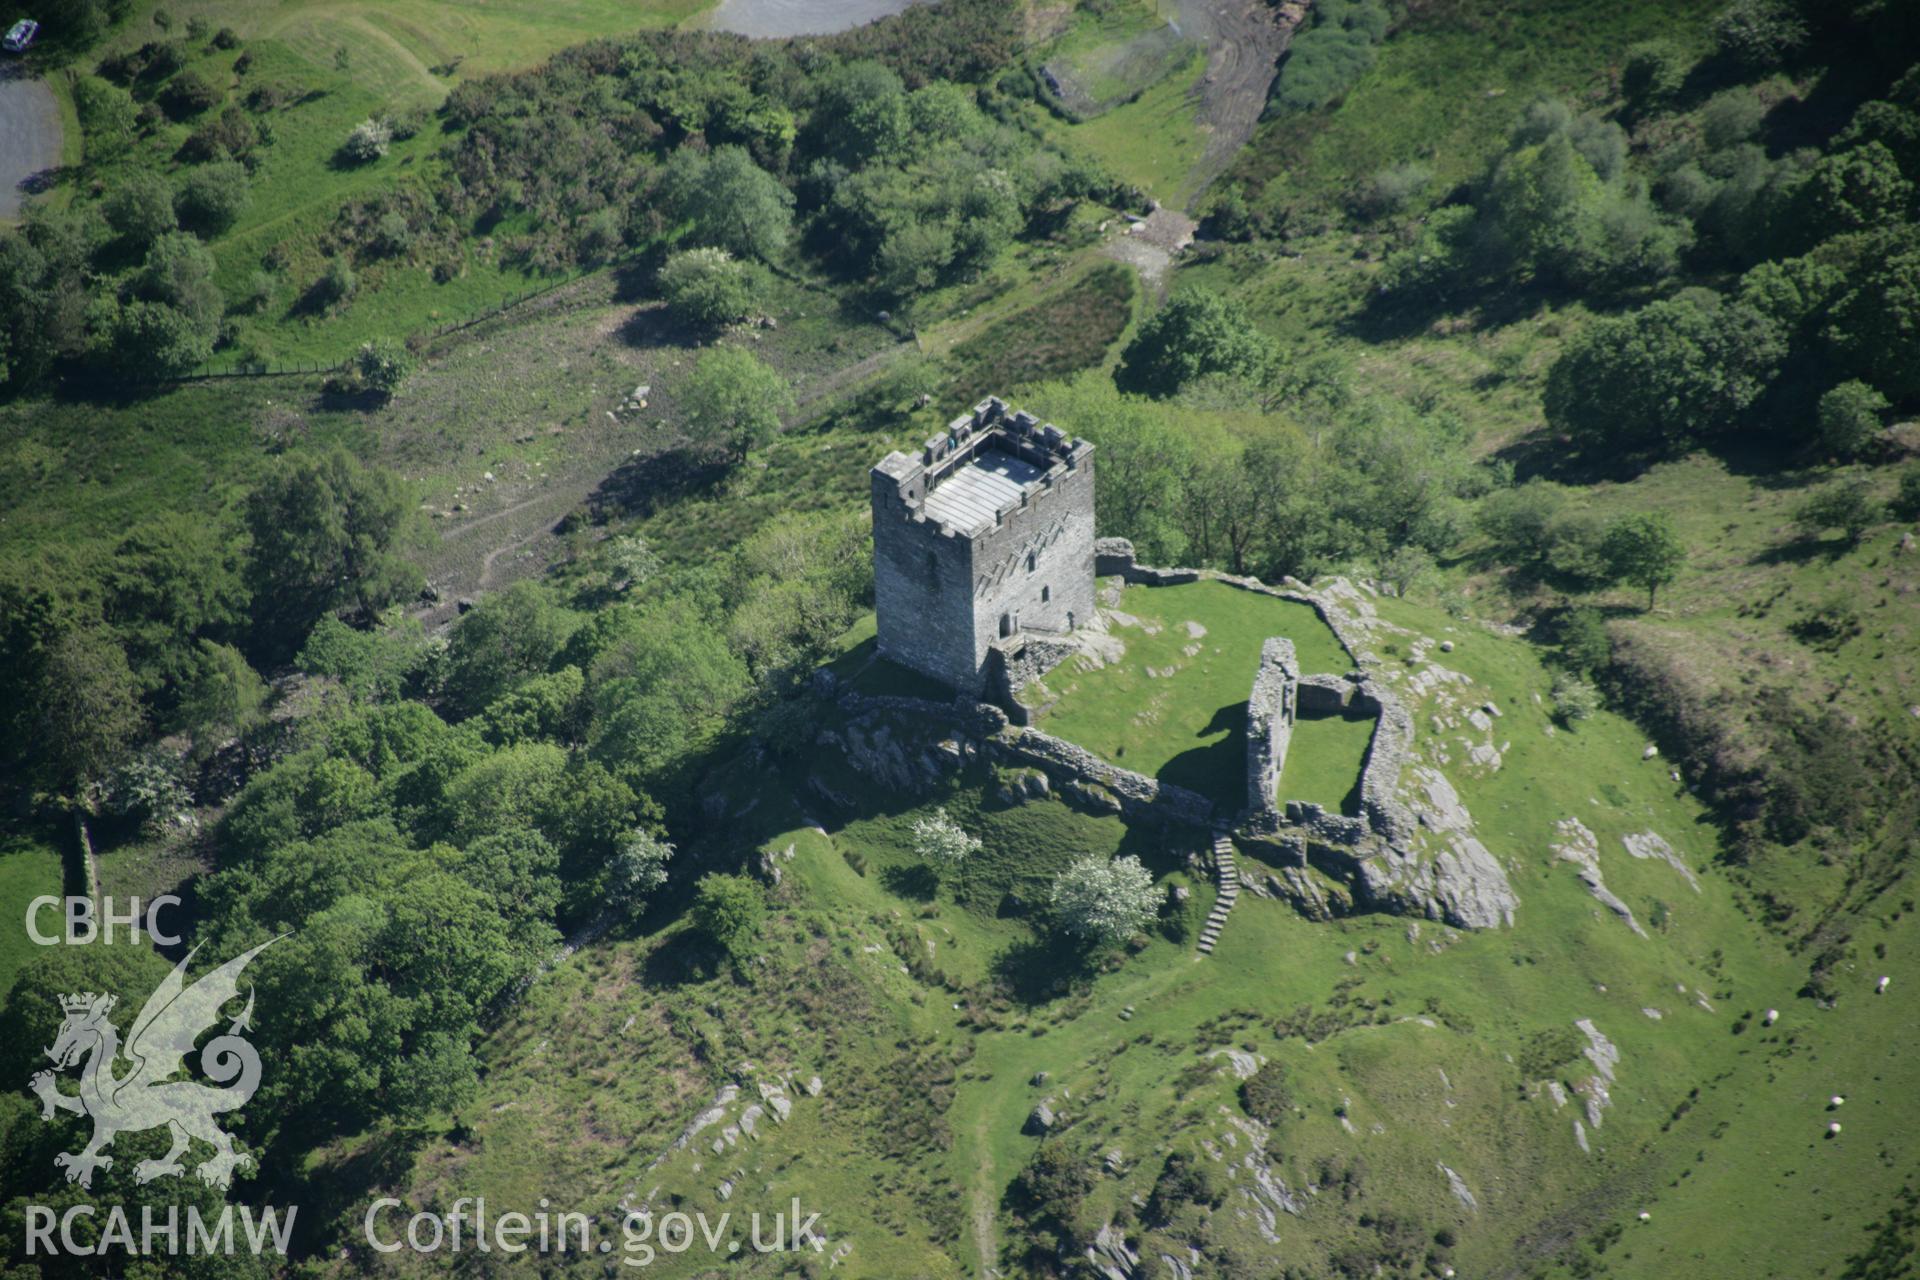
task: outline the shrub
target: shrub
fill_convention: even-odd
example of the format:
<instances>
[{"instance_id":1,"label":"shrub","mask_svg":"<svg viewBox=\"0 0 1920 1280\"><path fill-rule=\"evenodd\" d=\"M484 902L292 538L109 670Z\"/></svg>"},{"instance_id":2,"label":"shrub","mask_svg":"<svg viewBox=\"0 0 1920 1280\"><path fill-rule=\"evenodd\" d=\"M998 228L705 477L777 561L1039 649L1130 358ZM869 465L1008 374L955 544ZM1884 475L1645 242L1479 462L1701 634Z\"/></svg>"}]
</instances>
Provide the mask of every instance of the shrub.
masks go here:
<instances>
[{"instance_id":1,"label":"shrub","mask_svg":"<svg viewBox=\"0 0 1920 1280\"><path fill-rule=\"evenodd\" d=\"M195 161L204 161L229 157L240 157L250 153L260 139L259 131L238 107L228 106L217 117L198 126L181 145L181 157Z\"/></svg>"},{"instance_id":2,"label":"shrub","mask_svg":"<svg viewBox=\"0 0 1920 1280\"><path fill-rule=\"evenodd\" d=\"M413 359L403 346L388 340L374 340L363 344L348 363L345 369L328 386L337 393L350 394L370 393L385 399L396 394L414 368Z\"/></svg>"},{"instance_id":3,"label":"shrub","mask_svg":"<svg viewBox=\"0 0 1920 1280\"><path fill-rule=\"evenodd\" d=\"M178 309L211 334L217 328L224 301L213 282L216 266L210 251L194 237L182 232L172 232L158 238L150 248L132 284L137 296L148 301L164 303Z\"/></svg>"},{"instance_id":4,"label":"shrub","mask_svg":"<svg viewBox=\"0 0 1920 1280\"><path fill-rule=\"evenodd\" d=\"M73 83L73 97L83 136L85 157L90 163L110 161L123 155L132 144L137 126L137 109L130 94L98 77L80 76Z\"/></svg>"},{"instance_id":5,"label":"shrub","mask_svg":"<svg viewBox=\"0 0 1920 1280\"><path fill-rule=\"evenodd\" d=\"M1795 509L1792 522L1805 536L1816 537L1828 529L1839 529L1848 544L1857 543L1867 530L1880 518L1881 511L1864 479L1855 478L1831 484L1807 496Z\"/></svg>"},{"instance_id":6,"label":"shrub","mask_svg":"<svg viewBox=\"0 0 1920 1280\"><path fill-rule=\"evenodd\" d=\"M186 67L189 54L179 41L164 40L144 44L139 49L103 63L103 68L110 67L114 76L138 77L157 82L174 75Z\"/></svg>"},{"instance_id":7,"label":"shrub","mask_svg":"<svg viewBox=\"0 0 1920 1280\"><path fill-rule=\"evenodd\" d=\"M418 135L432 121L432 113L430 109L419 104L408 108L388 118L393 141L405 141Z\"/></svg>"},{"instance_id":8,"label":"shrub","mask_svg":"<svg viewBox=\"0 0 1920 1280\"><path fill-rule=\"evenodd\" d=\"M212 41L214 47L223 50L230 51L239 47L241 42L236 32L230 27L223 26L215 32Z\"/></svg>"},{"instance_id":9,"label":"shrub","mask_svg":"<svg viewBox=\"0 0 1920 1280\"><path fill-rule=\"evenodd\" d=\"M1291 1114L1294 1101L1285 1079L1285 1073L1278 1063L1268 1062L1240 1084L1239 1094L1242 1106L1248 1115L1271 1127L1277 1125Z\"/></svg>"},{"instance_id":10,"label":"shrub","mask_svg":"<svg viewBox=\"0 0 1920 1280\"><path fill-rule=\"evenodd\" d=\"M341 146L338 153L344 162L357 165L370 163L387 155L393 138L392 126L385 118L369 118L354 126Z\"/></svg>"},{"instance_id":11,"label":"shrub","mask_svg":"<svg viewBox=\"0 0 1920 1280\"><path fill-rule=\"evenodd\" d=\"M1070 1227L1082 1204L1095 1185L1095 1177L1086 1159L1057 1138L1040 1142L1026 1166L1016 1178L1012 1187L1013 1197L1030 1218L1050 1220L1064 1228Z\"/></svg>"},{"instance_id":12,"label":"shrub","mask_svg":"<svg viewBox=\"0 0 1920 1280\"><path fill-rule=\"evenodd\" d=\"M108 225L125 247L143 251L160 236L176 229L178 222L175 211L173 190L162 176L150 172L134 172L109 191L101 208Z\"/></svg>"},{"instance_id":13,"label":"shrub","mask_svg":"<svg viewBox=\"0 0 1920 1280\"><path fill-rule=\"evenodd\" d=\"M196 71L186 70L178 74L169 84L161 96L161 102L170 116L177 120L189 118L214 106L222 96L221 90Z\"/></svg>"},{"instance_id":14,"label":"shrub","mask_svg":"<svg viewBox=\"0 0 1920 1280\"><path fill-rule=\"evenodd\" d=\"M344 256L336 256L330 260L327 268L311 288L310 294L313 304L322 307L337 306L349 300L357 288L357 278L350 264Z\"/></svg>"},{"instance_id":15,"label":"shrub","mask_svg":"<svg viewBox=\"0 0 1920 1280\"><path fill-rule=\"evenodd\" d=\"M1184 1206L1193 1205L1214 1208L1224 1203L1228 1188L1209 1160L1178 1151L1168 1155L1151 1191L1145 1211L1148 1221L1163 1225L1171 1222Z\"/></svg>"},{"instance_id":16,"label":"shrub","mask_svg":"<svg viewBox=\"0 0 1920 1280\"><path fill-rule=\"evenodd\" d=\"M258 113L270 112L296 100L301 96L301 90L296 86L279 81L267 81L257 85L248 92L245 103L248 109Z\"/></svg>"},{"instance_id":17,"label":"shrub","mask_svg":"<svg viewBox=\"0 0 1920 1280\"><path fill-rule=\"evenodd\" d=\"M193 800L180 759L155 748L131 758L116 769L107 782L105 800L106 809L114 815L138 820L143 832L149 836L159 835L170 821L191 811Z\"/></svg>"},{"instance_id":18,"label":"shrub","mask_svg":"<svg viewBox=\"0 0 1920 1280\"><path fill-rule=\"evenodd\" d=\"M766 908L763 892L757 883L742 876L714 873L703 877L696 886L692 917L695 927L717 945L737 964L749 959L759 948L764 932Z\"/></svg>"},{"instance_id":19,"label":"shrub","mask_svg":"<svg viewBox=\"0 0 1920 1280\"><path fill-rule=\"evenodd\" d=\"M609 207L591 211L575 221L572 238L573 253L576 260L583 263L595 263L609 261L624 245L623 220L618 210Z\"/></svg>"},{"instance_id":20,"label":"shrub","mask_svg":"<svg viewBox=\"0 0 1920 1280\"><path fill-rule=\"evenodd\" d=\"M410 249L413 239L413 231L405 214L397 210L389 210L376 220L369 246L381 256L390 257L403 255Z\"/></svg>"},{"instance_id":21,"label":"shrub","mask_svg":"<svg viewBox=\"0 0 1920 1280\"><path fill-rule=\"evenodd\" d=\"M708 327L739 321L751 313L760 279L750 264L736 259L724 249L704 247L673 254L659 272L659 283L670 307L686 321Z\"/></svg>"},{"instance_id":22,"label":"shrub","mask_svg":"<svg viewBox=\"0 0 1920 1280\"><path fill-rule=\"evenodd\" d=\"M1920 518L1920 462L1907 465L1900 475L1895 495L1889 503L1889 511L1899 519L1910 520Z\"/></svg>"},{"instance_id":23,"label":"shrub","mask_svg":"<svg viewBox=\"0 0 1920 1280\"><path fill-rule=\"evenodd\" d=\"M1400 212L1433 181L1434 174L1430 166L1417 162L1405 162L1377 171L1362 183L1357 202L1362 212L1370 217L1381 217Z\"/></svg>"},{"instance_id":24,"label":"shrub","mask_svg":"<svg viewBox=\"0 0 1920 1280\"><path fill-rule=\"evenodd\" d=\"M1533 1081L1551 1078L1559 1068L1578 1059L1585 1044L1582 1035L1573 1027L1560 1027L1533 1033L1523 1044L1517 1058L1517 1065L1523 1080Z\"/></svg>"},{"instance_id":25,"label":"shrub","mask_svg":"<svg viewBox=\"0 0 1920 1280\"><path fill-rule=\"evenodd\" d=\"M1561 661L1572 671L1589 674L1606 666L1611 658L1611 643L1602 613L1592 608L1571 609L1560 621L1557 630Z\"/></svg>"},{"instance_id":26,"label":"shrub","mask_svg":"<svg viewBox=\"0 0 1920 1280\"><path fill-rule=\"evenodd\" d=\"M1316 23L1309 31L1295 38L1272 86L1269 109L1308 111L1324 107L1346 93L1373 64L1376 54L1374 46L1384 37L1389 19L1386 9L1376 0L1324 0L1315 6Z\"/></svg>"},{"instance_id":27,"label":"shrub","mask_svg":"<svg viewBox=\"0 0 1920 1280\"><path fill-rule=\"evenodd\" d=\"M1663 105L1680 89L1688 69L1688 63L1681 51L1667 41L1650 41L1633 45L1628 49L1622 71L1622 91L1631 107L1639 113Z\"/></svg>"},{"instance_id":28,"label":"shrub","mask_svg":"<svg viewBox=\"0 0 1920 1280\"><path fill-rule=\"evenodd\" d=\"M1778 65L1805 43L1808 33L1805 23L1787 0L1736 0L1713 23L1713 34L1716 45L1721 52L1749 71L1764 71Z\"/></svg>"},{"instance_id":29,"label":"shrub","mask_svg":"<svg viewBox=\"0 0 1920 1280\"><path fill-rule=\"evenodd\" d=\"M119 308L107 339L110 358L121 371L136 378L167 378L183 376L205 362L212 352L212 337L205 328L179 309L166 303L135 300Z\"/></svg>"},{"instance_id":30,"label":"shrub","mask_svg":"<svg viewBox=\"0 0 1920 1280\"><path fill-rule=\"evenodd\" d=\"M1601 701L1598 689L1586 680L1572 674L1562 673L1554 678L1550 695L1553 717L1565 727L1573 727L1579 722L1589 719L1600 709Z\"/></svg>"},{"instance_id":31,"label":"shrub","mask_svg":"<svg viewBox=\"0 0 1920 1280\"><path fill-rule=\"evenodd\" d=\"M1796 638L1813 647L1833 650L1862 633L1863 624L1856 606L1849 596L1837 593L1829 595L1809 609L1789 626L1789 630Z\"/></svg>"},{"instance_id":32,"label":"shrub","mask_svg":"<svg viewBox=\"0 0 1920 1280\"><path fill-rule=\"evenodd\" d=\"M1703 139L1712 151L1721 151L1751 140L1758 131L1768 108L1751 89L1740 87L1715 95L1700 114Z\"/></svg>"},{"instance_id":33,"label":"shrub","mask_svg":"<svg viewBox=\"0 0 1920 1280\"><path fill-rule=\"evenodd\" d=\"M250 180L244 165L232 160L223 160L197 167L188 173L175 196L175 210L182 224L204 237L216 235L230 228L250 205Z\"/></svg>"},{"instance_id":34,"label":"shrub","mask_svg":"<svg viewBox=\"0 0 1920 1280\"><path fill-rule=\"evenodd\" d=\"M1889 407L1886 398L1864 383L1855 380L1842 383L1826 392L1819 401L1817 412L1818 439L1823 448L1842 456L1850 456L1859 452L1881 429L1880 415Z\"/></svg>"},{"instance_id":35,"label":"shrub","mask_svg":"<svg viewBox=\"0 0 1920 1280\"><path fill-rule=\"evenodd\" d=\"M256 270L250 276L246 287L236 300L236 304L241 310L256 313L265 309L270 302L276 285L276 280L273 274L265 270Z\"/></svg>"},{"instance_id":36,"label":"shrub","mask_svg":"<svg viewBox=\"0 0 1920 1280\"><path fill-rule=\"evenodd\" d=\"M1482 500L1477 513L1477 523L1508 561L1522 565L1543 562L1552 548L1551 529L1567 502L1565 490L1557 484L1535 477L1520 485L1495 491Z\"/></svg>"}]
</instances>

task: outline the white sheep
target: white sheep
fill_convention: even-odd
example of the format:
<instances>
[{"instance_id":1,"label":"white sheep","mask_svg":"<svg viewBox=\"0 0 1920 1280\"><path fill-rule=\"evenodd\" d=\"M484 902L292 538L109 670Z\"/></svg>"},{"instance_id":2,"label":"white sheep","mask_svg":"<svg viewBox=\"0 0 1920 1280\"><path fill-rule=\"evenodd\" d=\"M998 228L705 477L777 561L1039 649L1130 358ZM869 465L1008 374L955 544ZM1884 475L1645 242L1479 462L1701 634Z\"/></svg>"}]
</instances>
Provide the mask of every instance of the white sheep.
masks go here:
<instances>
[{"instance_id":1,"label":"white sheep","mask_svg":"<svg viewBox=\"0 0 1920 1280\"><path fill-rule=\"evenodd\" d=\"M1842 1131L1842 1125L1838 1122L1831 1122L1827 1128L1827 1134L1830 1138L1839 1135Z\"/></svg>"},{"instance_id":2,"label":"white sheep","mask_svg":"<svg viewBox=\"0 0 1920 1280\"><path fill-rule=\"evenodd\" d=\"M1763 1019L1763 1025L1770 1027L1778 1020L1779 1014L1779 1010L1770 1008L1766 1012Z\"/></svg>"},{"instance_id":3,"label":"white sheep","mask_svg":"<svg viewBox=\"0 0 1920 1280\"><path fill-rule=\"evenodd\" d=\"M1642 1222L1650 1221L1652 1215L1647 1211L1641 1211L1638 1215L1638 1220Z\"/></svg>"},{"instance_id":4,"label":"white sheep","mask_svg":"<svg viewBox=\"0 0 1920 1280\"><path fill-rule=\"evenodd\" d=\"M1829 1101L1829 1110L1836 1110L1842 1107L1846 1101L1843 1095L1833 1095Z\"/></svg>"},{"instance_id":5,"label":"white sheep","mask_svg":"<svg viewBox=\"0 0 1920 1280\"><path fill-rule=\"evenodd\" d=\"M1881 976L1876 985L1876 994L1884 994L1890 983L1890 976Z\"/></svg>"}]
</instances>

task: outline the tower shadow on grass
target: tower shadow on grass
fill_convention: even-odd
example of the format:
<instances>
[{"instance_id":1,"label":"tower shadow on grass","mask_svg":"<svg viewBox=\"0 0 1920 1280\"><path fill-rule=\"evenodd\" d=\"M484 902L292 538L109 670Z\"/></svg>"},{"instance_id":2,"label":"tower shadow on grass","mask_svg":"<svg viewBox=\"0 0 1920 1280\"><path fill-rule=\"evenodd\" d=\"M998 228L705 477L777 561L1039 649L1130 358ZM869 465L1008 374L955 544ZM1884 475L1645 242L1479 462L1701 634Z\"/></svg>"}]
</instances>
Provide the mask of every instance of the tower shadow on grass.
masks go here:
<instances>
[{"instance_id":1,"label":"tower shadow on grass","mask_svg":"<svg viewBox=\"0 0 1920 1280\"><path fill-rule=\"evenodd\" d=\"M1191 748L1172 757L1156 773L1156 780L1194 791L1210 799L1222 813L1235 813L1243 806L1247 728L1247 701L1220 707L1194 737L1201 738L1216 734L1224 734L1216 741Z\"/></svg>"}]
</instances>

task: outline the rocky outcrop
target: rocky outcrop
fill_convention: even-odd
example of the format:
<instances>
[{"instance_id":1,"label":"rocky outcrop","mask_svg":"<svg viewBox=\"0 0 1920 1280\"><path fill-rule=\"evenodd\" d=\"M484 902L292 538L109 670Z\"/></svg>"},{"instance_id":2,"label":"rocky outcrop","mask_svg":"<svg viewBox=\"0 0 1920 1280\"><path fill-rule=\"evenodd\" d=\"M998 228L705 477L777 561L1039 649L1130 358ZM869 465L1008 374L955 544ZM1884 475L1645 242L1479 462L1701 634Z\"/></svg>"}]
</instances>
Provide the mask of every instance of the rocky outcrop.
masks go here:
<instances>
[{"instance_id":1,"label":"rocky outcrop","mask_svg":"<svg viewBox=\"0 0 1920 1280\"><path fill-rule=\"evenodd\" d=\"M1648 934L1635 917L1630 907L1606 886L1599 864L1599 845L1594 833L1576 818L1566 818L1556 823L1555 840L1551 847L1558 858L1574 865L1578 876L1594 898L1621 920L1638 936L1645 938Z\"/></svg>"},{"instance_id":2,"label":"rocky outcrop","mask_svg":"<svg viewBox=\"0 0 1920 1280\"><path fill-rule=\"evenodd\" d=\"M1703 892L1697 877L1665 839L1653 832L1643 832L1622 836L1622 843L1630 855L1638 859L1651 859L1665 862L1684 878L1695 893Z\"/></svg>"},{"instance_id":3,"label":"rocky outcrop","mask_svg":"<svg viewBox=\"0 0 1920 1280\"><path fill-rule=\"evenodd\" d=\"M1096 1273L1108 1280L1132 1280L1137 1273L1141 1256L1127 1244L1125 1233L1110 1222L1103 1225L1096 1234L1094 1242L1085 1249L1086 1258Z\"/></svg>"},{"instance_id":4,"label":"rocky outcrop","mask_svg":"<svg viewBox=\"0 0 1920 1280\"><path fill-rule=\"evenodd\" d=\"M1369 895L1377 900L1406 902L1418 913L1463 928L1486 928L1511 925L1519 900L1499 863L1473 834L1472 818L1445 777L1436 770L1424 767L1414 770L1411 781L1426 801L1416 814L1396 801L1397 820L1405 822L1412 833L1407 841L1386 841L1387 851L1362 859L1361 876Z\"/></svg>"}]
</instances>

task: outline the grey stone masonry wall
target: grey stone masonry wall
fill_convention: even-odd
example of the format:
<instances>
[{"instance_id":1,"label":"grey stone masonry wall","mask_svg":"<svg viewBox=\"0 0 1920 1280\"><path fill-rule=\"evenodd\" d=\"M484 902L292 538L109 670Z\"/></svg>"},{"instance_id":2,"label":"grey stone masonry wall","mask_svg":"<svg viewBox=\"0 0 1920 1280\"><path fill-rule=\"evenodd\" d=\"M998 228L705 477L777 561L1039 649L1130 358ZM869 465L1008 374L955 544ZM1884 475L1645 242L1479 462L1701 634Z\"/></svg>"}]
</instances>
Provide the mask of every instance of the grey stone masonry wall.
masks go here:
<instances>
[{"instance_id":1,"label":"grey stone masonry wall","mask_svg":"<svg viewBox=\"0 0 1920 1280\"><path fill-rule=\"evenodd\" d=\"M1268 675L1266 650L1249 707L1248 810L1243 816L1249 831L1270 832L1283 823L1307 827L1310 833L1347 845L1375 835L1392 845L1403 845L1413 837L1414 821L1410 812L1397 798L1398 781L1414 736L1412 717L1390 689L1359 671L1352 677L1329 673L1300 676L1295 668L1289 719L1300 711L1312 714L1358 711L1375 715L1376 723L1361 775L1362 819L1328 814L1318 806L1289 804L1284 815L1277 812L1263 770L1257 778L1254 757L1260 735L1255 715L1261 680ZM1162 568L1140 565L1128 539L1100 539L1097 552L1101 576L1119 575L1128 584L1171 585L1205 579L1312 606L1352 656L1365 648L1365 638L1339 608L1291 578L1285 587L1274 587L1253 578L1194 568ZM1274 764L1275 774L1285 758L1283 752Z\"/></svg>"},{"instance_id":2,"label":"grey stone masonry wall","mask_svg":"<svg viewBox=\"0 0 1920 1280\"><path fill-rule=\"evenodd\" d=\"M1049 775L1065 794L1073 794L1076 786L1084 795L1090 788L1112 796L1112 807L1130 819L1197 827L1209 827L1213 813L1212 802L1194 791L1109 764L1076 745L1031 728L1008 730L993 741L990 748L999 758L1037 767Z\"/></svg>"},{"instance_id":3,"label":"grey stone masonry wall","mask_svg":"<svg viewBox=\"0 0 1920 1280\"><path fill-rule=\"evenodd\" d=\"M1095 618L1093 446L1025 413L1012 411L998 398L987 398L912 455L891 452L871 473L878 650L892 660L975 696L985 689L989 653L995 641L1015 632L1065 633ZM935 498L947 484L981 495L963 511Z\"/></svg>"},{"instance_id":4,"label":"grey stone masonry wall","mask_svg":"<svg viewBox=\"0 0 1920 1280\"><path fill-rule=\"evenodd\" d=\"M1081 650L1070 638L1022 632L1006 639L996 639L990 649L983 697L1005 709L1012 723L1024 725L1031 722L1030 710L1018 698L1020 690Z\"/></svg>"},{"instance_id":5,"label":"grey stone masonry wall","mask_svg":"<svg viewBox=\"0 0 1920 1280\"><path fill-rule=\"evenodd\" d=\"M1413 837L1414 823L1411 813L1397 798L1398 781L1413 739L1413 718L1399 699L1383 685L1363 673L1354 696L1354 705L1377 715L1376 724L1361 777L1361 807L1373 828L1392 844L1403 845Z\"/></svg>"},{"instance_id":6,"label":"grey stone masonry wall","mask_svg":"<svg viewBox=\"0 0 1920 1280\"><path fill-rule=\"evenodd\" d=\"M1257 829L1269 829L1277 806L1276 791L1286 758L1296 712L1296 691L1300 683L1298 664L1292 641L1275 635L1264 642L1247 709L1247 754L1248 822Z\"/></svg>"}]
</instances>

